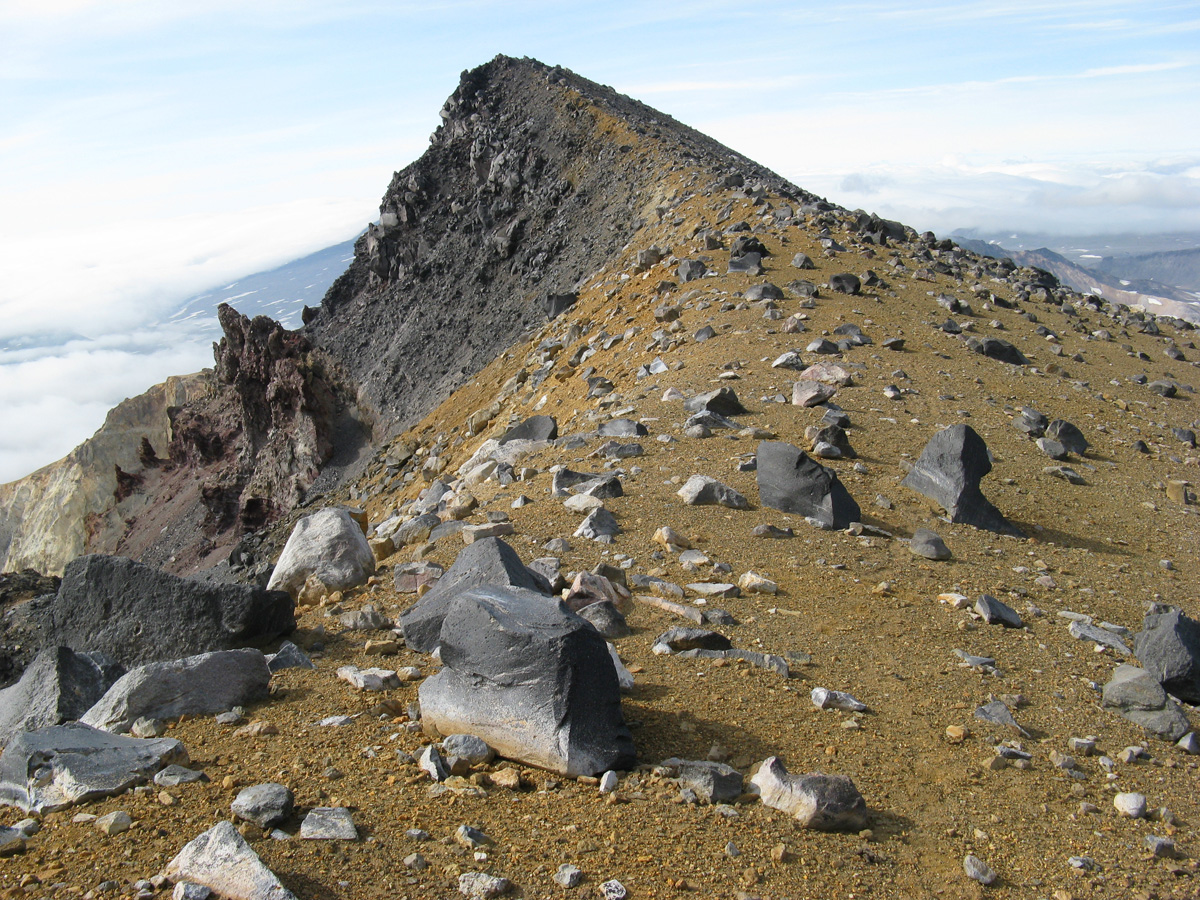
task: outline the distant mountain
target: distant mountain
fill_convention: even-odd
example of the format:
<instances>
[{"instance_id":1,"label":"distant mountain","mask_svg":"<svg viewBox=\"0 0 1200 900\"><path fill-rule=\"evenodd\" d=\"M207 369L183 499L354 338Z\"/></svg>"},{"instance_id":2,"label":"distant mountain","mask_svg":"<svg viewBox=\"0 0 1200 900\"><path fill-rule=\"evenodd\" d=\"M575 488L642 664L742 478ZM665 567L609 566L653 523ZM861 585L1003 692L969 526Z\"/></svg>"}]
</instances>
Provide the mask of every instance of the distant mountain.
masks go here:
<instances>
[{"instance_id":1,"label":"distant mountain","mask_svg":"<svg viewBox=\"0 0 1200 900\"><path fill-rule=\"evenodd\" d=\"M1097 270L1110 276L1128 281L1135 285L1145 282L1171 285L1181 290L1200 294L1200 247L1190 249L1123 256L1106 256L1096 265Z\"/></svg>"},{"instance_id":2,"label":"distant mountain","mask_svg":"<svg viewBox=\"0 0 1200 900\"><path fill-rule=\"evenodd\" d=\"M199 323L212 329L214 336L219 336L220 328L217 318L217 307L223 303L229 304L251 319L259 315L267 315L289 329L299 328L304 305L318 306L328 289L354 258L354 238L284 264L274 269L245 276L223 287L215 288L187 299L169 321L179 323Z\"/></svg>"},{"instance_id":3,"label":"distant mountain","mask_svg":"<svg viewBox=\"0 0 1200 900\"><path fill-rule=\"evenodd\" d=\"M956 235L954 240L963 249L997 259L1009 258L1020 265L1041 269L1051 273L1064 285L1082 293L1100 296L1112 301L1194 321L1200 321L1200 250L1186 250L1103 258L1093 267L1084 265L1046 247L1029 250L1008 249L997 242ZM1084 255L1095 259L1095 253Z\"/></svg>"}]
</instances>

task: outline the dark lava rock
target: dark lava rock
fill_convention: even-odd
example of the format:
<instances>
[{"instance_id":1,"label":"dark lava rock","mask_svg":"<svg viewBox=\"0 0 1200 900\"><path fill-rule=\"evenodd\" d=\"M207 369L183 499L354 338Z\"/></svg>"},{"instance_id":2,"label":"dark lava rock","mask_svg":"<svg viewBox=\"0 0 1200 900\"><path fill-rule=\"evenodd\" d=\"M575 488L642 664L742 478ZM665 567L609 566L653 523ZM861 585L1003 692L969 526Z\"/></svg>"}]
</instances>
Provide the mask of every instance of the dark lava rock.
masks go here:
<instances>
[{"instance_id":1,"label":"dark lava rock","mask_svg":"<svg viewBox=\"0 0 1200 900\"><path fill-rule=\"evenodd\" d=\"M757 446L758 469L756 475L761 505L785 512L800 514L826 528L842 529L861 518L860 509L833 471L819 464L799 448L786 442L764 441Z\"/></svg>"},{"instance_id":2,"label":"dark lava rock","mask_svg":"<svg viewBox=\"0 0 1200 900\"><path fill-rule=\"evenodd\" d=\"M987 624L992 625L998 624L1008 628L1021 628L1024 624L1019 614L1013 609L996 598L987 594L982 594L978 599L975 605L975 610Z\"/></svg>"},{"instance_id":3,"label":"dark lava rock","mask_svg":"<svg viewBox=\"0 0 1200 900\"><path fill-rule=\"evenodd\" d=\"M935 561L943 561L951 558L951 552L939 535L930 529L920 528L915 531L909 543L909 549L914 554Z\"/></svg>"},{"instance_id":4,"label":"dark lava rock","mask_svg":"<svg viewBox=\"0 0 1200 900\"><path fill-rule=\"evenodd\" d=\"M970 426L960 424L947 427L933 436L923 450L919 459L901 483L935 501L944 508L952 521L1003 534L1023 536L983 495L979 486L982 478L991 471L991 462L985 442Z\"/></svg>"},{"instance_id":5,"label":"dark lava rock","mask_svg":"<svg viewBox=\"0 0 1200 900\"><path fill-rule=\"evenodd\" d=\"M1177 741L1192 729L1186 715L1168 696L1153 674L1143 669L1130 665L1121 665L1116 668L1110 681L1103 686L1101 705L1143 728L1152 735L1163 740Z\"/></svg>"},{"instance_id":6,"label":"dark lava rock","mask_svg":"<svg viewBox=\"0 0 1200 900\"><path fill-rule=\"evenodd\" d=\"M1045 415L1030 407L1022 407L1019 415L1013 419L1013 425L1019 430L1036 439L1044 435L1049 425L1049 420Z\"/></svg>"},{"instance_id":7,"label":"dark lava rock","mask_svg":"<svg viewBox=\"0 0 1200 900\"><path fill-rule=\"evenodd\" d=\"M5 619L6 643L18 638L25 648L61 646L104 654L126 667L216 650L232 649L292 632L295 628L294 605L289 594L241 585L207 584L175 576L123 557L87 555L68 563L57 595L38 598L10 611Z\"/></svg>"},{"instance_id":8,"label":"dark lava rock","mask_svg":"<svg viewBox=\"0 0 1200 900\"><path fill-rule=\"evenodd\" d=\"M486 585L458 594L448 603L438 640L443 668L419 686L422 719L443 734L474 734L486 742L498 755L570 776L594 775L613 769L630 769L637 763L633 741L622 715L617 674L605 640L597 630L550 597L517 587Z\"/></svg>"},{"instance_id":9,"label":"dark lava rock","mask_svg":"<svg viewBox=\"0 0 1200 900\"><path fill-rule=\"evenodd\" d=\"M1069 452L1081 457L1085 454L1090 445L1079 428L1071 423L1061 419L1057 419L1049 423L1045 433L1047 437L1059 443Z\"/></svg>"},{"instance_id":10,"label":"dark lava rock","mask_svg":"<svg viewBox=\"0 0 1200 900\"><path fill-rule=\"evenodd\" d=\"M691 413L710 412L723 416L733 416L747 413L746 409L739 400L734 390L728 387L722 387L696 396L686 401L684 405L686 410Z\"/></svg>"},{"instance_id":11,"label":"dark lava rock","mask_svg":"<svg viewBox=\"0 0 1200 900\"><path fill-rule=\"evenodd\" d=\"M967 346L975 352L999 361L1015 365L1027 365L1029 361L1020 350L1010 343L998 338L989 337L981 339L973 338L968 340Z\"/></svg>"},{"instance_id":12,"label":"dark lava rock","mask_svg":"<svg viewBox=\"0 0 1200 900\"><path fill-rule=\"evenodd\" d=\"M680 283L686 283L703 277L707 271L707 266L699 260L693 259L683 259L677 268L676 273Z\"/></svg>"},{"instance_id":13,"label":"dark lava rock","mask_svg":"<svg viewBox=\"0 0 1200 900\"><path fill-rule=\"evenodd\" d=\"M671 652L680 652L699 649L720 651L732 649L732 642L725 636L708 629L676 626L658 636L655 640L654 646L667 648Z\"/></svg>"},{"instance_id":14,"label":"dark lava rock","mask_svg":"<svg viewBox=\"0 0 1200 900\"><path fill-rule=\"evenodd\" d=\"M613 640L629 636L631 632L624 616L611 601L604 600L583 606L576 614L593 625L606 640Z\"/></svg>"},{"instance_id":15,"label":"dark lava rock","mask_svg":"<svg viewBox=\"0 0 1200 900\"><path fill-rule=\"evenodd\" d=\"M1146 671L1150 672L1171 694L1193 705L1200 703L1200 623L1189 617L1176 607L1150 613L1144 617L1143 630L1134 637L1134 653Z\"/></svg>"},{"instance_id":16,"label":"dark lava rock","mask_svg":"<svg viewBox=\"0 0 1200 900\"><path fill-rule=\"evenodd\" d=\"M483 585L519 588L549 596L549 584L542 575L526 567L512 548L499 538L486 538L465 546L450 567L432 588L411 607L401 614L399 622L407 647L426 654L436 647L446 612L455 597L468 589Z\"/></svg>"},{"instance_id":17,"label":"dark lava rock","mask_svg":"<svg viewBox=\"0 0 1200 900\"><path fill-rule=\"evenodd\" d=\"M859 294L861 290L861 283L858 277L850 273L839 273L830 277L829 285L832 290L836 292L853 295Z\"/></svg>"},{"instance_id":18,"label":"dark lava rock","mask_svg":"<svg viewBox=\"0 0 1200 900\"><path fill-rule=\"evenodd\" d=\"M516 440L543 441L552 441L558 436L558 429L556 420L552 416L544 415L538 415L526 419L509 430L497 440L498 444L503 445Z\"/></svg>"},{"instance_id":19,"label":"dark lava rock","mask_svg":"<svg viewBox=\"0 0 1200 900\"><path fill-rule=\"evenodd\" d=\"M727 269L728 273L746 273L756 276L764 274L765 270L761 264L762 254L751 252L738 256L731 256Z\"/></svg>"},{"instance_id":20,"label":"dark lava rock","mask_svg":"<svg viewBox=\"0 0 1200 900\"><path fill-rule=\"evenodd\" d=\"M1177 393L1177 389L1176 385L1168 381L1162 380L1157 380L1147 384L1149 390L1165 398L1171 398L1175 397Z\"/></svg>"},{"instance_id":21,"label":"dark lava rock","mask_svg":"<svg viewBox=\"0 0 1200 900\"><path fill-rule=\"evenodd\" d=\"M815 265L810 257L801 252L797 252L794 256L790 264L795 268L804 270L815 269Z\"/></svg>"}]
</instances>

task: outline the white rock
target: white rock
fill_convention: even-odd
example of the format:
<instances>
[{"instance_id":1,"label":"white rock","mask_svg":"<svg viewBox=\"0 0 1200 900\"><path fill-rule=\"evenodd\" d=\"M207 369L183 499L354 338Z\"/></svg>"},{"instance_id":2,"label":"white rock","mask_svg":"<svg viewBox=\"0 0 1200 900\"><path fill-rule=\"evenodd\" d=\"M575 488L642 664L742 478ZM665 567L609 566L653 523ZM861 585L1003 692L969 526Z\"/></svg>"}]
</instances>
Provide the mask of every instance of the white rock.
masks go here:
<instances>
[{"instance_id":1,"label":"white rock","mask_svg":"<svg viewBox=\"0 0 1200 900\"><path fill-rule=\"evenodd\" d=\"M327 508L297 521L268 583L268 589L288 591L294 598L310 575L315 575L331 590L344 590L364 583L375 570L375 557L361 527L345 509Z\"/></svg>"},{"instance_id":2,"label":"white rock","mask_svg":"<svg viewBox=\"0 0 1200 900\"><path fill-rule=\"evenodd\" d=\"M865 801L849 777L816 773L799 776L789 774L781 761L773 755L763 762L750 781L750 792L759 794L762 804L792 815L803 827L824 830L842 830L857 831L866 827L867 813Z\"/></svg>"},{"instance_id":3,"label":"white rock","mask_svg":"<svg viewBox=\"0 0 1200 900\"><path fill-rule=\"evenodd\" d=\"M459 891L470 900L488 900L501 896L509 891L512 886L508 879L481 872L467 872L459 876Z\"/></svg>"},{"instance_id":4,"label":"white rock","mask_svg":"<svg viewBox=\"0 0 1200 900\"><path fill-rule=\"evenodd\" d=\"M611 793L615 791L619 783L619 778L616 772L611 770L604 773L600 780L599 789L600 793Z\"/></svg>"},{"instance_id":5,"label":"white rock","mask_svg":"<svg viewBox=\"0 0 1200 900\"><path fill-rule=\"evenodd\" d=\"M1113 799L1114 808L1121 814L1128 817L1137 819L1145 816L1147 807L1146 797L1142 794L1134 792L1123 792L1115 795Z\"/></svg>"},{"instance_id":6,"label":"white rock","mask_svg":"<svg viewBox=\"0 0 1200 900\"><path fill-rule=\"evenodd\" d=\"M228 900L296 900L295 896L282 885L277 878L260 860L230 821L222 821L187 844L176 857L167 864L165 874L175 882L187 881L206 886Z\"/></svg>"},{"instance_id":7,"label":"white rock","mask_svg":"<svg viewBox=\"0 0 1200 900\"><path fill-rule=\"evenodd\" d=\"M996 880L997 876L995 872L985 863L977 857L972 854L968 854L964 859L963 864L964 871L969 877L983 885L990 885Z\"/></svg>"},{"instance_id":8,"label":"white rock","mask_svg":"<svg viewBox=\"0 0 1200 900\"><path fill-rule=\"evenodd\" d=\"M753 572L747 571L739 578L738 585L740 589L748 593L776 594L778 590L777 583Z\"/></svg>"},{"instance_id":9,"label":"white rock","mask_svg":"<svg viewBox=\"0 0 1200 900\"><path fill-rule=\"evenodd\" d=\"M820 709L838 709L861 712L866 711L868 707L849 694L820 687L812 689L811 698L814 705Z\"/></svg>"},{"instance_id":10,"label":"white rock","mask_svg":"<svg viewBox=\"0 0 1200 900\"><path fill-rule=\"evenodd\" d=\"M347 682L357 689L365 691L381 691L399 687L400 679L395 671L377 668L360 669L356 666L348 665L339 668L336 673L338 678Z\"/></svg>"}]
</instances>

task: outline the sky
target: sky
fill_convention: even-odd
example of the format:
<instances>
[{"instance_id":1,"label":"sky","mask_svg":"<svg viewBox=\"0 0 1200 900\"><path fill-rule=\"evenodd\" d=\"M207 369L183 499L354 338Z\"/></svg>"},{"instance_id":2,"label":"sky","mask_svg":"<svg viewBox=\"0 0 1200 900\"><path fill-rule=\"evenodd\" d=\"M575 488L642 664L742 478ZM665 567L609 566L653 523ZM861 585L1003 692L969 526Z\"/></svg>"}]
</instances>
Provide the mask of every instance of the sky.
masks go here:
<instances>
[{"instance_id":1,"label":"sky","mask_svg":"<svg viewBox=\"0 0 1200 900\"><path fill-rule=\"evenodd\" d=\"M184 298L352 237L373 219L390 175L420 156L461 73L501 53L558 64L661 109L839 205L867 209L942 234L961 228L1071 234L1200 231L1200 3L914 0L910 2L572 2L373 2L369 0L0 0L0 484L62 456L98 428L108 408L160 380L211 365L211 332L170 321Z\"/></svg>"}]
</instances>

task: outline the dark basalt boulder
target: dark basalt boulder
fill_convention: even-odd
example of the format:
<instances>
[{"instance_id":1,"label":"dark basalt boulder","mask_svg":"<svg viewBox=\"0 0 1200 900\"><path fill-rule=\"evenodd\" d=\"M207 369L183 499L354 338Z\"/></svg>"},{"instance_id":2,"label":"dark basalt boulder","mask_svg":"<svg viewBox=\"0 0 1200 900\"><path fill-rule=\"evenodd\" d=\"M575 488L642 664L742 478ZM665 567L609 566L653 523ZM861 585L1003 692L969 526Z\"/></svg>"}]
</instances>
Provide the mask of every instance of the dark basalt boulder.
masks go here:
<instances>
[{"instance_id":1,"label":"dark basalt boulder","mask_svg":"<svg viewBox=\"0 0 1200 900\"><path fill-rule=\"evenodd\" d=\"M543 576L524 565L515 551L500 538L486 538L465 546L450 567L438 581L418 602L401 614L399 621L406 645L411 649L425 653L432 652L438 644L439 636L448 609L455 597L470 589L483 585L519 588L549 597L550 585Z\"/></svg>"},{"instance_id":2,"label":"dark basalt boulder","mask_svg":"<svg viewBox=\"0 0 1200 900\"><path fill-rule=\"evenodd\" d=\"M523 588L492 584L459 593L449 602L438 638L443 669L422 683L419 692L423 721L443 734L473 734L484 740L498 755L570 776L595 775L613 769L630 769L636 762L635 746L622 714L617 674L604 639L595 628L552 598Z\"/></svg>"},{"instance_id":3,"label":"dark basalt boulder","mask_svg":"<svg viewBox=\"0 0 1200 900\"><path fill-rule=\"evenodd\" d=\"M818 463L798 447L785 442L765 441L758 444L756 477L762 506L802 515L824 528L841 529L860 519L862 511L832 470Z\"/></svg>"},{"instance_id":4,"label":"dark basalt boulder","mask_svg":"<svg viewBox=\"0 0 1200 900\"><path fill-rule=\"evenodd\" d=\"M858 295L861 291L861 282L858 277L850 273L839 273L830 277L829 285L832 290L836 292L852 295Z\"/></svg>"},{"instance_id":5,"label":"dark basalt boulder","mask_svg":"<svg viewBox=\"0 0 1200 900\"><path fill-rule=\"evenodd\" d=\"M5 617L6 643L19 642L32 649L67 645L78 651L101 652L126 668L150 662L177 658L217 650L233 649L287 634L295 630L294 605L288 593L241 585L210 584L178 577L121 556L87 555L68 563L57 595L38 598L10 611Z\"/></svg>"},{"instance_id":6,"label":"dark basalt boulder","mask_svg":"<svg viewBox=\"0 0 1200 900\"><path fill-rule=\"evenodd\" d=\"M944 508L952 521L1003 534L1023 536L982 493L979 486L982 478L991 471L992 465L985 441L969 426L960 424L947 427L930 439L917 462L901 483L931 499Z\"/></svg>"},{"instance_id":7,"label":"dark basalt boulder","mask_svg":"<svg viewBox=\"0 0 1200 900\"><path fill-rule=\"evenodd\" d=\"M1134 637L1134 653L1144 669L1156 678L1166 691L1186 702L1194 705L1200 703L1200 623L1186 615L1178 608L1161 609L1144 616L1143 630Z\"/></svg>"},{"instance_id":8,"label":"dark basalt boulder","mask_svg":"<svg viewBox=\"0 0 1200 900\"><path fill-rule=\"evenodd\" d=\"M744 414L748 412L738 398L734 390L727 387L723 387L700 394L687 400L684 405L686 410L692 413L711 412L721 416L731 416Z\"/></svg>"},{"instance_id":9,"label":"dark basalt boulder","mask_svg":"<svg viewBox=\"0 0 1200 900\"><path fill-rule=\"evenodd\" d=\"M996 360L1014 365L1028 365L1029 361L1020 350L1010 343L998 338L988 337L981 340L974 338L968 339L967 346L975 352Z\"/></svg>"},{"instance_id":10,"label":"dark basalt boulder","mask_svg":"<svg viewBox=\"0 0 1200 900\"><path fill-rule=\"evenodd\" d=\"M554 417L546 415L538 415L526 419L506 432L497 440L497 444L504 445L516 440L539 441L551 441L558 437L557 423Z\"/></svg>"}]
</instances>

